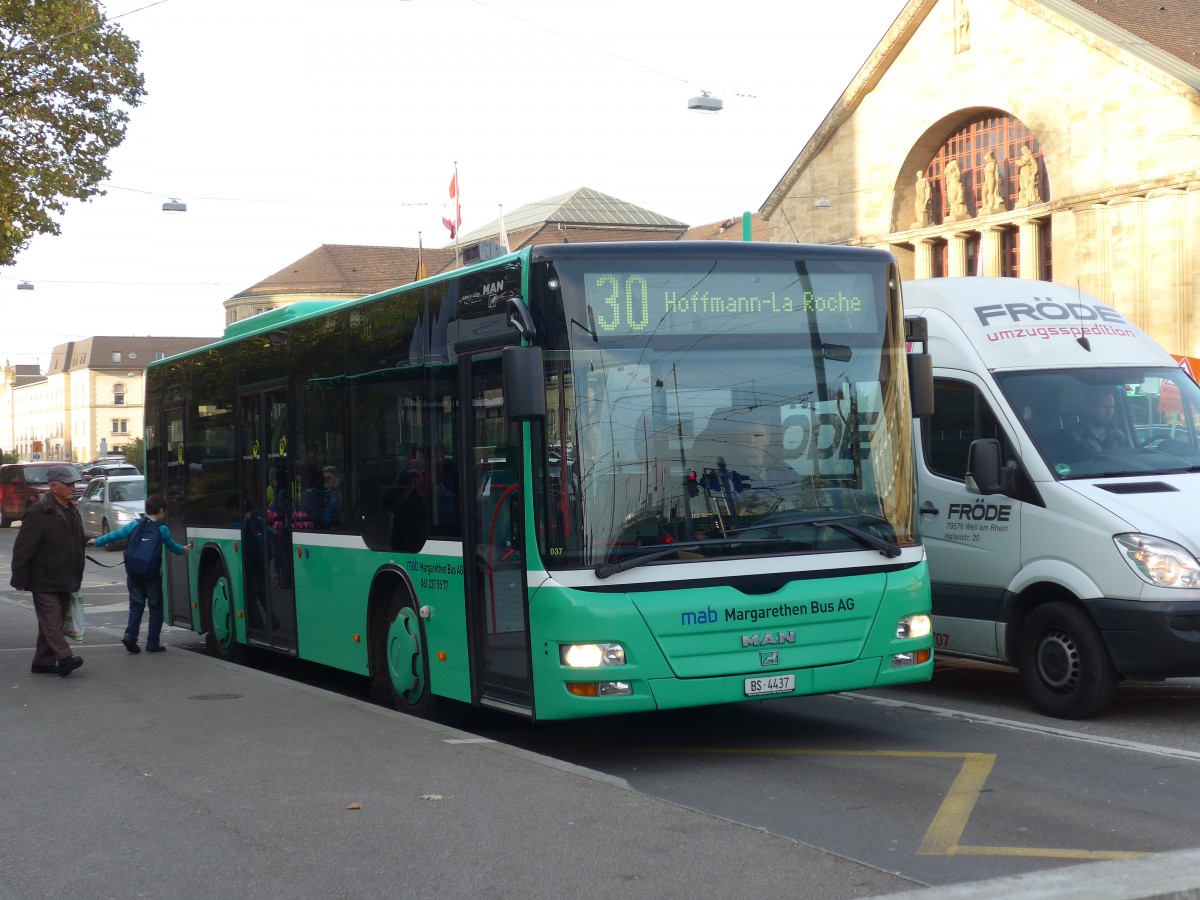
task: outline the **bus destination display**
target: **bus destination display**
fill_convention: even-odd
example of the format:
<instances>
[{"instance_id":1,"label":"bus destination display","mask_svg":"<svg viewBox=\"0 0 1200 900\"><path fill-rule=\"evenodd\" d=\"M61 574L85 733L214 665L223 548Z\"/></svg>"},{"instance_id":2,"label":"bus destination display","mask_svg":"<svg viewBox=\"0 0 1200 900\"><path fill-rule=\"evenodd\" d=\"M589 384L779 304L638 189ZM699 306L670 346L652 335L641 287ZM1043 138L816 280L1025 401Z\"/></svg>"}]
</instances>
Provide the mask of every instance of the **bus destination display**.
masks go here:
<instances>
[{"instance_id":1,"label":"bus destination display","mask_svg":"<svg viewBox=\"0 0 1200 900\"><path fill-rule=\"evenodd\" d=\"M764 272L719 274L689 273L590 272L585 274L585 297L590 321L597 335L618 336L639 335L796 332L873 333L880 325L874 275L862 272L813 273L800 280L794 272Z\"/></svg>"}]
</instances>

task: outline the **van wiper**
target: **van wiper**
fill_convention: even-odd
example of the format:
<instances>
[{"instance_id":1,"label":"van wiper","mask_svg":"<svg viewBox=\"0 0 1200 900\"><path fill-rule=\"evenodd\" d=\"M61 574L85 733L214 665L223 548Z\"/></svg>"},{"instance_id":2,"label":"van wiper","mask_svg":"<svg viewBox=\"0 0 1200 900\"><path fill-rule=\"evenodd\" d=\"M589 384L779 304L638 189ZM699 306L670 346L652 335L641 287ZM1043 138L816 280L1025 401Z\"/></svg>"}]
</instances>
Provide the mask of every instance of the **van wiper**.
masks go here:
<instances>
[{"instance_id":1,"label":"van wiper","mask_svg":"<svg viewBox=\"0 0 1200 900\"><path fill-rule=\"evenodd\" d=\"M811 518L799 517L756 523L749 526L747 530L770 527L774 528L799 525L807 525L815 528L826 527L835 530L852 538L864 546L877 550L888 558L895 558L901 554L900 545L879 537L853 525L848 524L847 520L867 517L883 522L887 521L871 514L856 514Z\"/></svg>"},{"instance_id":2,"label":"van wiper","mask_svg":"<svg viewBox=\"0 0 1200 900\"><path fill-rule=\"evenodd\" d=\"M684 541L667 544L655 544L633 549L637 550L646 549L647 553L626 558L617 562L602 563L595 567L594 572L598 578L606 578L616 573L667 557L678 551L706 547L735 545L771 544L775 545L779 544L779 539L750 539L731 537L705 540Z\"/></svg>"}]
</instances>

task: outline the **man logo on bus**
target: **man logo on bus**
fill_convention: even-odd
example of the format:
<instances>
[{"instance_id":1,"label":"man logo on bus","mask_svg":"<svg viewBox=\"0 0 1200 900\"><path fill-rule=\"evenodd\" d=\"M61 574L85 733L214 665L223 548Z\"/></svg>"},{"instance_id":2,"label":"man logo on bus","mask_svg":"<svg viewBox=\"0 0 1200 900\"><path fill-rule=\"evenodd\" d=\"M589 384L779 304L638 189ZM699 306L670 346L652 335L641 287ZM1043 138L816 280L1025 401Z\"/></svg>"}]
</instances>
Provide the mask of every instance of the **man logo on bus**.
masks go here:
<instances>
[{"instance_id":1,"label":"man logo on bus","mask_svg":"<svg viewBox=\"0 0 1200 900\"><path fill-rule=\"evenodd\" d=\"M777 651L760 651L760 665L767 666L778 666L780 661L779 652Z\"/></svg>"},{"instance_id":2,"label":"man logo on bus","mask_svg":"<svg viewBox=\"0 0 1200 900\"><path fill-rule=\"evenodd\" d=\"M761 646L791 644L796 644L795 631L782 631L774 633L750 634L741 636L741 646L745 648L753 646Z\"/></svg>"}]
</instances>

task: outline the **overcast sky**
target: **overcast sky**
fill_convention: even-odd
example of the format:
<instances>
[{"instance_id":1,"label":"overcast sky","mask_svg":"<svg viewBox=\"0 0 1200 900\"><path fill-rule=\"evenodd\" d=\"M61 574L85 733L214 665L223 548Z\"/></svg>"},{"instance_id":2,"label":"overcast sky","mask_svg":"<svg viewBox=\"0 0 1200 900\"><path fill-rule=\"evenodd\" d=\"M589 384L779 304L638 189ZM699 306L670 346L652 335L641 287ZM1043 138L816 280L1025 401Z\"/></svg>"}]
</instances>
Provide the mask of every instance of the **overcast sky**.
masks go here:
<instances>
[{"instance_id":1,"label":"overcast sky","mask_svg":"<svg viewBox=\"0 0 1200 900\"><path fill-rule=\"evenodd\" d=\"M397 246L445 246L451 241L440 217L457 162L465 234L527 204L585 186L695 226L758 209L904 6L904 0L603 0L125 0L105 8L140 45L148 96L133 113L125 142L111 155L107 195L68 207L60 236L40 236L0 276L6 303L0 331L0 360L46 365L55 344L94 335L218 336L224 326L223 301L325 243ZM725 109L712 115L687 110L687 100L703 90L723 99ZM187 203L187 213L163 213L160 205L173 197ZM26 279L36 290L15 290Z\"/></svg>"}]
</instances>

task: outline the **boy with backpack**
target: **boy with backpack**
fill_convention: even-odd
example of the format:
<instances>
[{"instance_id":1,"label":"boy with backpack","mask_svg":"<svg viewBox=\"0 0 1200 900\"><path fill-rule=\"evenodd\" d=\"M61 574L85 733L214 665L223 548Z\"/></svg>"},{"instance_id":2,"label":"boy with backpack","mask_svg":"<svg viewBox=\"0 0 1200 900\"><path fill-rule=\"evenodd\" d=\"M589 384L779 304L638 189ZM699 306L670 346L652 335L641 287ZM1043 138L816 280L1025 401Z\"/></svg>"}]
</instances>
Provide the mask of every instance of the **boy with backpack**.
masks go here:
<instances>
[{"instance_id":1,"label":"boy with backpack","mask_svg":"<svg viewBox=\"0 0 1200 900\"><path fill-rule=\"evenodd\" d=\"M162 652L166 649L159 642L163 619L163 596L161 580L162 549L164 545L176 555L188 555L194 544L180 545L172 538L168 526L162 523L166 512L165 498L160 494L152 494L145 502L146 514L118 530L88 541L88 546L102 547L109 543L127 539L125 562L130 602L130 609L127 627L122 642L129 653L139 653L138 638L143 613L148 603L150 611L146 648L147 652Z\"/></svg>"}]
</instances>

